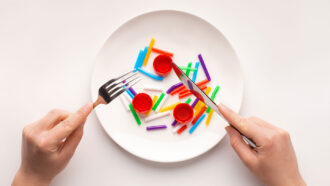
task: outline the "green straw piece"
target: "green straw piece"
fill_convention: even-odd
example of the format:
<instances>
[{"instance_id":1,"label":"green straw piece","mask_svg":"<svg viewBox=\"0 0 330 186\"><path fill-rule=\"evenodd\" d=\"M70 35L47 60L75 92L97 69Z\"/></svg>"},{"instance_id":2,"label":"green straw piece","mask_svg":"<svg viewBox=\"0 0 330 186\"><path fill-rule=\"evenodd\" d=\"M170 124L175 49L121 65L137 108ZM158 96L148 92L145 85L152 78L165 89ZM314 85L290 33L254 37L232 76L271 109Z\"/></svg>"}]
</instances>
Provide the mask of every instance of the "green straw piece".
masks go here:
<instances>
[{"instance_id":1,"label":"green straw piece","mask_svg":"<svg viewBox=\"0 0 330 186\"><path fill-rule=\"evenodd\" d=\"M156 110L158 106L161 102L165 95L164 93L161 93L160 97L158 99L155 104L152 108L153 112L154 111Z\"/></svg>"},{"instance_id":2,"label":"green straw piece","mask_svg":"<svg viewBox=\"0 0 330 186\"><path fill-rule=\"evenodd\" d=\"M184 102L187 104L189 104L190 103L192 99L190 97Z\"/></svg>"},{"instance_id":3,"label":"green straw piece","mask_svg":"<svg viewBox=\"0 0 330 186\"><path fill-rule=\"evenodd\" d=\"M187 66L186 74L189 78L190 71L191 66L192 68L192 62L189 62Z\"/></svg>"},{"instance_id":4,"label":"green straw piece","mask_svg":"<svg viewBox=\"0 0 330 186\"><path fill-rule=\"evenodd\" d=\"M214 101L215 97L218 92L220 88L220 86L216 86L216 87L213 91L211 96L211 100ZM211 109L212 108L208 107L206 113L209 113Z\"/></svg>"},{"instance_id":5,"label":"green straw piece","mask_svg":"<svg viewBox=\"0 0 330 186\"><path fill-rule=\"evenodd\" d=\"M192 68L184 67L180 66L179 68L183 71L185 71L189 69L191 71L196 71L197 69L196 68Z\"/></svg>"},{"instance_id":6,"label":"green straw piece","mask_svg":"<svg viewBox=\"0 0 330 186\"><path fill-rule=\"evenodd\" d=\"M130 103L129 106L130 110L134 117L136 121L139 126L141 125L141 121L138 116L132 105L132 103Z\"/></svg>"}]
</instances>

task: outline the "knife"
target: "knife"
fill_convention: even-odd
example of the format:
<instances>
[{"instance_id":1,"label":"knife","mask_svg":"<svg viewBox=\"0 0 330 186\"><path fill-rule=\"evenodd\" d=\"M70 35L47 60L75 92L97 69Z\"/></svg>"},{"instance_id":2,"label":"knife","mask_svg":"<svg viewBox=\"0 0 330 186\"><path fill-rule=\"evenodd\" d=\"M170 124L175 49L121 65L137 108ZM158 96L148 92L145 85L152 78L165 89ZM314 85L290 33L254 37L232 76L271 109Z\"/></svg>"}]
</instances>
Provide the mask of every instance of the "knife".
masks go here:
<instances>
[{"instance_id":1,"label":"knife","mask_svg":"<svg viewBox=\"0 0 330 186\"><path fill-rule=\"evenodd\" d=\"M203 102L212 109L219 115L223 118L225 119L219 110L217 105L197 86L174 62L172 62L172 66L176 74L180 80L187 89L191 91L191 93L195 95L199 100ZM254 141L248 138L240 132L240 131L230 124L231 126L239 132L243 139L250 147L255 148L257 147Z\"/></svg>"}]
</instances>

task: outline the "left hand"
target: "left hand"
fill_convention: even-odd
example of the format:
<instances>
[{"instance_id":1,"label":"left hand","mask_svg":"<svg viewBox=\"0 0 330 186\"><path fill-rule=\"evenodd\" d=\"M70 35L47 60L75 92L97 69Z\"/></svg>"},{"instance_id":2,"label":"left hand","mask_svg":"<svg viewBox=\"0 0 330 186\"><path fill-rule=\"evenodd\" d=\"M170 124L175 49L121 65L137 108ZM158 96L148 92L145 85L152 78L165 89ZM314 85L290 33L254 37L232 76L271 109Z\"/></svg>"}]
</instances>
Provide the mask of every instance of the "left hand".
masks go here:
<instances>
[{"instance_id":1,"label":"left hand","mask_svg":"<svg viewBox=\"0 0 330 186\"><path fill-rule=\"evenodd\" d=\"M68 112L60 110L51 110L46 116L40 120L24 127L23 131L22 150L22 160L21 165L12 183L13 186L20 185L39 185L37 186L45 185L49 185L51 181L58 173L64 169L74 153L83 135L83 127L87 117L93 108L92 103L88 103L72 114Z\"/></svg>"}]
</instances>

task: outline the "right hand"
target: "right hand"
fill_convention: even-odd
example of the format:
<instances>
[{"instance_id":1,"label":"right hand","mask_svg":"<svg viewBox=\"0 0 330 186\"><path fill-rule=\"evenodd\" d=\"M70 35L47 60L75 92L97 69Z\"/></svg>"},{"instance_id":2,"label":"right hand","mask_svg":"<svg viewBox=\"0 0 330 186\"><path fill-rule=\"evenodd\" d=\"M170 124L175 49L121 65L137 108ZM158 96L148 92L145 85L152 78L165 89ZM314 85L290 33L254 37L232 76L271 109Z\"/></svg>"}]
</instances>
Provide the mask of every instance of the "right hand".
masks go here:
<instances>
[{"instance_id":1,"label":"right hand","mask_svg":"<svg viewBox=\"0 0 330 186\"><path fill-rule=\"evenodd\" d=\"M227 126L226 130L230 138L231 145L245 165L255 174L255 176L268 186L306 185L299 172L296 157L290 138L289 133L282 129L276 127L256 117L244 118L239 115L224 105L220 103L219 110L228 122L247 137L251 139L256 143L257 147L253 149L248 146L243 140L238 131L236 131L233 127Z\"/></svg>"}]
</instances>

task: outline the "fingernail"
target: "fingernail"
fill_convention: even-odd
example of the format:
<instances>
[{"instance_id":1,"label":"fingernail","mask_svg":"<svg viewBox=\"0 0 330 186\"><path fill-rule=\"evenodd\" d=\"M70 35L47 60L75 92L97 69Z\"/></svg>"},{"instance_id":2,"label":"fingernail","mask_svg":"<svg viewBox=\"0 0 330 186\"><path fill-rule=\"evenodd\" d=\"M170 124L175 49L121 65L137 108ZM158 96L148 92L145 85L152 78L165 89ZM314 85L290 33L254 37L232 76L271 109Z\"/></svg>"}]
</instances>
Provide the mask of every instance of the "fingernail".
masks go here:
<instances>
[{"instance_id":1,"label":"fingernail","mask_svg":"<svg viewBox=\"0 0 330 186\"><path fill-rule=\"evenodd\" d=\"M224 104L220 103L219 102L218 107L222 110L226 110L227 108Z\"/></svg>"}]
</instances>

